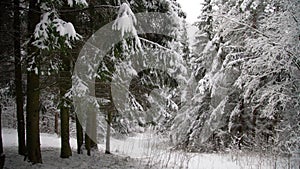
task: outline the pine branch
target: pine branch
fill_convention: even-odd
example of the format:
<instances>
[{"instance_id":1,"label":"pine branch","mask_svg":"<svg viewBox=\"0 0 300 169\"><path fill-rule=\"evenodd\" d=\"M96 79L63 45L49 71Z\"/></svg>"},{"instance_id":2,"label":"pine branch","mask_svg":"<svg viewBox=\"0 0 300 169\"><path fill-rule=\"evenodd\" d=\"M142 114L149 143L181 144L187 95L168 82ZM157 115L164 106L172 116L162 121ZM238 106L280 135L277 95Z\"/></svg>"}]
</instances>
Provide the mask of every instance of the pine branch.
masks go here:
<instances>
[{"instance_id":1,"label":"pine branch","mask_svg":"<svg viewBox=\"0 0 300 169\"><path fill-rule=\"evenodd\" d=\"M159 44L152 41L148 40L144 38L139 37L140 40L150 43L161 48L166 50L171 51L171 49L165 47Z\"/></svg>"},{"instance_id":2,"label":"pine branch","mask_svg":"<svg viewBox=\"0 0 300 169\"><path fill-rule=\"evenodd\" d=\"M94 5L96 6L89 7L78 9L69 9L59 10L60 13L69 13L76 12L80 12L92 9L107 8L117 9L121 6L106 5Z\"/></svg>"},{"instance_id":3,"label":"pine branch","mask_svg":"<svg viewBox=\"0 0 300 169\"><path fill-rule=\"evenodd\" d=\"M257 29L245 23L240 22L235 20L223 15L211 15L209 16L222 17L236 23L247 27L251 29L265 37L270 38L270 37Z\"/></svg>"},{"instance_id":4,"label":"pine branch","mask_svg":"<svg viewBox=\"0 0 300 169\"><path fill-rule=\"evenodd\" d=\"M300 70L300 64L298 60L293 53L285 49L285 50L292 59L292 60L296 67Z\"/></svg>"},{"instance_id":5,"label":"pine branch","mask_svg":"<svg viewBox=\"0 0 300 169\"><path fill-rule=\"evenodd\" d=\"M105 5L96 5L94 6L89 7L74 9L61 9L63 10L57 9L60 13L65 13L80 12L92 9L106 8L117 9L121 6ZM44 11L39 11L32 9L27 8L29 7L24 7L18 6L19 10L25 11L27 12L32 11L33 13L37 13L42 14L46 12ZM3 2L0 2L1 5L10 5L9 8L10 9L12 10L14 6L12 4Z\"/></svg>"}]
</instances>

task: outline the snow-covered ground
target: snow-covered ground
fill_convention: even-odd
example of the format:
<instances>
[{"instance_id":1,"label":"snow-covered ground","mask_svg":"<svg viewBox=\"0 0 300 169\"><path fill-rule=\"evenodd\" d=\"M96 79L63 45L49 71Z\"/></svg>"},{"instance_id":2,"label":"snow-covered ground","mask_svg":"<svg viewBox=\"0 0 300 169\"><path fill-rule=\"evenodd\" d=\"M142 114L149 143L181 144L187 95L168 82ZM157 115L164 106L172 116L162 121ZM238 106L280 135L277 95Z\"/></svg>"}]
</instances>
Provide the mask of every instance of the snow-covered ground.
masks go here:
<instances>
[{"instance_id":1,"label":"snow-covered ground","mask_svg":"<svg viewBox=\"0 0 300 169\"><path fill-rule=\"evenodd\" d=\"M156 135L151 130L145 133L136 135L122 140L112 139L111 142L112 151L114 155L107 155L103 153L105 145L103 144L98 144L99 152L94 152L91 158L84 154L79 155L75 152L73 152L73 156L68 159L62 159L59 157L60 149L60 138L55 135L47 134L41 134L41 143L43 160L43 164L33 165L23 161L23 157L17 154L17 134L15 129L3 129L3 140L6 157L5 168L8 169L19 169L32 168L55 169L80 168L84 169L88 168L111 169L127 169L131 168L135 169L158 168L171 168L178 169L182 168L191 169L275 169L298 169L300 165L299 159L291 157L289 158L282 158L268 157L264 155L252 155L240 153L216 154L208 154L186 153L177 151L173 151L164 143L163 138ZM74 151L76 150L76 140L72 138L70 141L71 146Z\"/></svg>"},{"instance_id":2,"label":"snow-covered ground","mask_svg":"<svg viewBox=\"0 0 300 169\"><path fill-rule=\"evenodd\" d=\"M73 156L68 159L60 159L60 138L56 135L47 134L41 133L41 146L42 152L43 164L32 165L24 160L24 157L17 154L17 134L16 130L12 129L3 129L3 139L4 149L6 157L4 169L26 169L30 168L37 169L68 169L72 168L77 169L141 169L145 169L149 168L145 163L140 160L130 158L127 156L110 155L104 154L103 149L99 149L99 153L93 153L91 157L87 156L86 153L79 155L75 152L76 148L76 140L71 138L70 142L73 152Z\"/></svg>"},{"instance_id":3,"label":"snow-covered ground","mask_svg":"<svg viewBox=\"0 0 300 169\"><path fill-rule=\"evenodd\" d=\"M137 134L136 136L127 138L126 140L120 140L112 139L112 146L113 151L119 154L124 154L129 156L133 158L138 158L142 160L147 162L149 166L155 166L160 168L185 169L300 169L300 159L295 157L284 158L261 154L246 154L242 152L234 152L223 154L189 153L178 151L174 151L169 148L164 142L164 138L157 135L153 131L149 131L142 134Z\"/></svg>"}]
</instances>

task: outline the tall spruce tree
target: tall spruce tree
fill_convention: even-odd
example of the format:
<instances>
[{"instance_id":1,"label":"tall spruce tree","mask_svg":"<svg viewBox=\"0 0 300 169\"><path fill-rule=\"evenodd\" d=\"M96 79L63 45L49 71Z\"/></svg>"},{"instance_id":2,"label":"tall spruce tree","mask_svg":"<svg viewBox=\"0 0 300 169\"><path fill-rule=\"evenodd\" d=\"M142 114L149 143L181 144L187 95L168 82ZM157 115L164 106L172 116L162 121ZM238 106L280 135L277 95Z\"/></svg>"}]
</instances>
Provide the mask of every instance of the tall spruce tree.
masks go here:
<instances>
[{"instance_id":1,"label":"tall spruce tree","mask_svg":"<svg viewBox=\"0 0 300 169\"><path fill-rule=\"evenodd\" d=\"M27 99L26 104L27 102L26 109L26 130L27 152L28 160L33 163L42 163L42 159L40 147L39 119L40 88L39 77L39 51L37 47L31 44L34 40L33 34L35 30L36 25L40 22L40 16L39 14L40 8L39 4L37 0L30 0L29 2L28 25L28 29L30 41L28 45L27 68Z\"/></svg>"},{"instance_id":2,"label":"tall spruce tree","mask_svg":"<svg viewBox=\"0 0 300 169\"><path fill-rule=\"evenodd\" d=\"M173 140L184 148L193 151L219 151L227 148L248 149L260 151L262 147L266 150L276 150L275 152L285 151L290 152L297 149L295 138L299 135L297 126L291 124L289 118L296 114L295 109L291 107L289 103L293 103L298 107L297 100L299 95L298 84L293 87L289 85L298 83L299 77L294 73L300 71L297 67L298 63L295 57L299 51L299 43L297 44L298 21L299 15L295 13L295 0L288 4L277 1L255 1L242 0L238 1L219 1L214 3L218 7L212 8L206 0L203 14L199 23L202 39L198 39L193 61L196 68L195 76L199 75L198 92L193 96L198 106L193 106L184 114L178 115L174 120L174 129L181 128L171 133ZM206 108L199 108L198 105L207 105ZM292 144L284 144L289 140ZM290 130L283 136L285 130ZM285 20L284 24L279 22Z\"/></svg>"},{"instance_id":3,"label":"tall spruce tree","mask_svg":"<svg viewBox=\"0 0 300 169\"><path fill-rule=\"evenodd\" d=\"M25 138L25 125L24 112L23 108L24 104L23 90L22 83L22 72L21 51L21 47L20 42L21 44L20 37L21 39L20 26L21 25L20 18L20 8L19 10L20 5L20 1L18 0L14 0L14 45L15 65L15 87L17 112L18 132L18 151L20 155L25 155L26 153Z\"/></svg>"},{"instance_id":4,"label":"tall spruce tree","mask_svg":"<svg viewBox=\"0 0 300 169\"><path fill-rule=\"evenodd\" d=\"M72 48L74 41L78 40L81 36L77 33L72 22L76 22L74 14L78 11L76 11L75 6L79 8L86 7L87 5L86 0L81 1L76 1L75 3L72 1L68 1L68 3L62 3L59 1L43 1L38 4L42 9L40 13L41 14L41 18L35 27L34 32L34 38L31 44L38 49L39 52L48 56L43 58L43 62L48 61L50 69L46 69L46 74L50 74L49 70L51 70L58 73L59 78L58 79L59 88L60 92L59 96L60 100L59 109L60 107L61 131L61 158L67 158L73 154L70 147L69 138L70 137L69 124L70 114L72 110L71 90L72 80L71 75L73 59L77 59L73 52L68 49ZM52 51L54 53L51 55L50 55ZM45 67L48 65L42 65ZM75 51L75 55L77 54Z\"/></svg>"},{"instance_id":5,"label":"tall spruce tree","mask_svg":"<svg viewBox=\"0 0 300 169\"><path fill-rule=\"evenodd\" d=\"M5 161L5 156L3 148L2 132L2 122L1 124L2 118L1 119L2 115L2 104L0 104L0 169L3 169Z\"/></svg>"},{"instance_id":6,"label":"tall spruce tree","mask_svg":"<svg viewBox=\"0 0 300 169\"><path fill-rule=\"evenodd\" d=\"M134 44L143 41L142 46L149 50L152 48L157 48L157 54L166 58L172 49L172 43L176 43L174 39L180 37L165 37L161 35L146 34L139 37L135 37L132 39L124 39L113 47L106 55L100 64L96 81L96 96L109 100L112 104L111 88L109 87L115 71L119 71L129 73L132 69L124 59L129 57L130 55L134 55L138 50ZM102 126L108 122L112 121L112 124L107 124L107 128L112 127L118 131L122 125L126 132L130 132L134 131L133 128L137 128L139 126L130 127L129 123L125 124L122 122L126 121L137 122L135 123L144 126L150 124L150 123L155 124L158 117L162 114L164 105L160 105L161 110L152 115L148 114L149 118L145 122L141 121L146 115L141 112L137 114L131 114L122 110L116 111L115 105L104 106L100 104L100 119L106 118L104 122L98 119L100 123L98 124ZM181 17L183 14L178 7L178 3L174 1L129 1L127 5L133 12L169 12L171 18L175 12L177 16ZM122 6L122 3L118 2L106 1L99 4L90 4L90 7L94 7L96 10L87 12L98 14L95 18L88 19L93 23L99 23L99 26L92 25L96 28L99 28L109 22L121 16L123 14L118 12L118 6ZM144 94L138 93L134 93L138 91L131 91L130 95L135 95L136 98L126 98L130 100L122 101L129 106L133 106L128 102L134 101L136 105L142 105L145 100L139 98ZM143 77L150 76L150 71L140 72L139 82L141 82ZM163 74L155 69L156 79L163 79ZM154 85L158 86L160 82L154 82L157 84L152 84L148 81L149 92L153 89ZM156 24L150 21L152 20L143 20L140 22L149 24L152 26ZM167 28L175 32L176 26L179 26L179 23L174 23L175 27ZM97 10L101 5L106 5L109 7ZM94 102L86 107L94 109ZM76 111L84 111L83 106L82 108L78 107ZM82 118L81 122L85 123L87 119ZM125 61L124 68L120 63ZM147 56L143 56L145 58L145 63L147 63ZM170 50L164 51L168 48L165 47L170 47ZM163 88L165 84L158 87ZM96 107L94 111L99 112ZM145 82L144 87L148 86ZM86 75L88 77L95 75ZM86 84L78 84L82 86ZM85 130L89 130L87 126ZM88 15L92 17L95 15ZM160 50L164 52L159 53ZM151 59L149 55L148 60ZM125 11L128 11L127 7ZM115 31L121 31L120 29ZM144 107L148 109L150 107ZM158 18L153 18L154 20Z\"/></svg>"}]
</instances>

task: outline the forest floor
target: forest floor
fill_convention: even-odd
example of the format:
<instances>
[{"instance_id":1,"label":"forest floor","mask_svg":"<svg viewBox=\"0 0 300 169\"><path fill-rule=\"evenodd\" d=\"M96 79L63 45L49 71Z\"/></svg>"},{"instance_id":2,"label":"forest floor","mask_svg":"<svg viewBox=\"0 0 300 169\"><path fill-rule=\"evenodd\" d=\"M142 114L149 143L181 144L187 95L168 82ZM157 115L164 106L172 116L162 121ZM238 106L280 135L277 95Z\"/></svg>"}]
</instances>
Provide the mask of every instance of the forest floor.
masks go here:
<instances>
[{"instance_id":1,"label":"forest floor","mask_svg":"<svg viewBox=\"0 0 300 169\"><path fill-rule=\"evenodd\" d=\"M171 150L163 137L155 134L155 132L150 131L143 133L124 139L118 139L112 138L111 141L112 154L110 155L104 154L105 146L104 144L98 144L98 151L92 153L91 157L87 156L86 153L78 155L75 151L76 149L76 139L72 138L70 140L71 147L73 151L73 156L68 159L62 159L59 157L60 153L60 139L57 135L41 133L41 145L43 160L43 164L33 165L24 161L23 156L17 155L17 133L15 129L3 129L3 141L6 158L4 169L23 169L27 168L42 169L67 169L71 168L86 169L161 169L159 168L174 169L245 169L297 169L300 165L299 159L277 157L260 154L246 154L241 152L237 152L212 154L186 153L184 152Z\"/></svg>"},{"instance_id":2,"label":"forest floor","mask_svg":"<svg viewBox=\"0 0 300 169\"><path fill-rule=\"evenodd\" d=\"M103 149L99 148L99 152L93 152L91 156L87 156L85 151L85 154L77 154L76 149L76 140L73 138L70 139L70 142L73 153L71 157L67 159L60 158L60 138L55 134L48 134L42 133L40 139L41 137L41 147L43 162L42 164L37 164L33 165L25 161L23 156L18 155L17 144L17 133L15 129L3 129L3 136L4 152L6 157L4 169L72 169L70 168L79 169L145 169L149 168L144 161L139 160L131 158L128 156L112 154L105 154ZM154 169L156 167L150 167Z\"/></svg>"},{"instance_id":3,"label":"forest floor","mask_svg":"<svg viewBox=\"0 0 300 169\"><path fill-rule=\"evenodd\" d=\"M144 133L137 134L133 137L129 137L123 140L120 140L112 138L111 145L113 152L120 154L128 155L133 158L138 158L142 160L147 162L150 167L153 166L161 168L172 169L300 169L300 161L299 157L285 157L272 155L269 153L247 153L239 151L232 151L221 153L189 153L172 149L168 144L168 140L162 135L157 135L157 131L149 130Z\"/></svg>"}]
</instances>

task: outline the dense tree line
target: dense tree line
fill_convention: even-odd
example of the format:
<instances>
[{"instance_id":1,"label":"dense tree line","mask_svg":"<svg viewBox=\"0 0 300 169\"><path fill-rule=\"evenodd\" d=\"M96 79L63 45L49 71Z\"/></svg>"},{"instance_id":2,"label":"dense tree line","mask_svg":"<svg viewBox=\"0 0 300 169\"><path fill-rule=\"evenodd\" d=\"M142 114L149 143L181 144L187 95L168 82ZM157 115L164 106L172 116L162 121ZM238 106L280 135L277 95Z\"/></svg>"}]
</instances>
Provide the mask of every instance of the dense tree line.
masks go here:
<instances>
[{"instance_id":1,"label":"dense tree line","mask_svg":"<svg viewBox=\"0 0 300 169\"><path fill-rule=\"evenodd\" d=\"M74 65L81 48L86 40L96 31L106 24L113 21L117 18L119 9L122 3L127 3L134 12L169 12L170 16L174 13L179 17L185 16L178 5L175 1L87 1L84 0L78 1L69 0L67 1L30 0L30 1L9 0L1 2L2 9L5 9L1 16L1 34L2 40L8 43L0 43L7 46L1 47L1 80L1 94L15 98L17 119L18 142L19 154L24 155L27 160L32 163L42 163L42 154L40 146L40 130L48 132L55 129L57 133L61 135L61 158L69 158L72 154L69 141L70 135L70 118L76 125L76 131L78 147L77 152L82 153L84 144L89 156L93 148L97 148L97 143L93 137L97 138L97 134L104 135L104 131L99 131L97 126L93 125L89 126L88 122L95 123L93 120L98 120L96 116L88 120L85 126L78 119L74 111L71 90ZM106 120L98 126L108 123L108 134L114 119L114 126L118 126L120 120L117 116L121 118L127 118L115 112L114 105L112 104L101 111L102 115ZM115 63L109 60L112 57L120 58L124 57L114 51L126 53L124 48L120 45L116 45L112 50L112 53L107 54L108 58L108 68L111 72L102 73L99 69L99 76L102 77L108 75L107 78L99 78L100 82L110 81L109 75L114 71ZM150 43L155 46L167 44L170 39L156 35L144 35L142 39L149 39L144 44ZM107 99L111 99L109 88L104 88L100 86L97 90L104 90L108 95ZM49 129L49 121L46 120L55 121L56 123L53 129ZM92 130L94 135L84 134L84 132ZM56 127L59 115L60 127ZM4 98L1 97L1 105L4 104ZM110 154L109 143L106 152ZM128 44L132 40L127 40ZM87 111L83 109L80 111Z\"/></svg>"},{"instance_id":2,"label":"dense tree line","mask_svg":"<svg viewBox=\"0 0 300 169\"><path fill-rule=\"evenodd\" d=\"M205 0L202 6L201 15L195 25L199 28L195 43L192 47L187 37L187 26L183 19L185 16L176 0L137 0L133 1L109 0L94 1L78 0L39 0L22 1L16 0L3 0L0 5L3 10L0 17L1 57L1 80L0 84L1 106L5 112L10 103L11 98L15 99L18 139L18 153L32 163L42 163L42 154L40 144L40 132L55 132L61 136L61 158L68 158L73 155L69 141L71 136L77 137L77 154L86 152L89 156L97 147L97 139L106 137L106 153L110 153L110 133L120 133L125 134L142 131L145 127L152 125L170 137L170 141L176 148L198 152L224 151L230 149L236 149L254 151L270 151L278 153L292 153L299 150L300 127L299 122L300 99L299 16L297 0L275 1L265 0L261 1L249 0L223 1ZM97 60L100 52L96 50L89 51L85 44L87 40L100 38L105 35L97 34L97 30L111 23L109 30L121 40L114 44L101 60ZM84 56L90 57L83 61L87 69L95 69L93 73L82 75L74 70L77 58ZM164 12L168 18L150 18L136 14L140 12ZM158 27L163 34L148 33L138 34L136 30L143 29L145 25L154 30ZM148 67L143 70L136 69L130 59L132 55ZM161 70L151 65L156 57L167 69ZM2 142L0 138L0 167L4 162ZM128 88L126 98L121 92L126 84ZM14 122L7 122L6 127ZM135 14L140 18L137 22ZM76 130L73 134L70 128ZM129 23L123 24L124 19Z\"/></svg>"},{"instance_id":3,"label":"dense tree line","mask_svg":"<svg viewBox=\"0 0 300 169\"><path fill-rule=\"evenodd\" d=\"M254 1L250 0L222 1L204 0L201 19L196 23L199 29L193 55L191 59L195 69L194 75L199 81L197 91L193 98L193 102L188 110L175 115L171 132L172 141L179 147L191 151L224 151L230 149L240 149L252 151L261 151L279 153L291 153L299 151L299 122L299 96L299 13L296 8L300 5L295 1Z\"/></svg>"}]
</instances>

